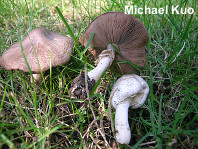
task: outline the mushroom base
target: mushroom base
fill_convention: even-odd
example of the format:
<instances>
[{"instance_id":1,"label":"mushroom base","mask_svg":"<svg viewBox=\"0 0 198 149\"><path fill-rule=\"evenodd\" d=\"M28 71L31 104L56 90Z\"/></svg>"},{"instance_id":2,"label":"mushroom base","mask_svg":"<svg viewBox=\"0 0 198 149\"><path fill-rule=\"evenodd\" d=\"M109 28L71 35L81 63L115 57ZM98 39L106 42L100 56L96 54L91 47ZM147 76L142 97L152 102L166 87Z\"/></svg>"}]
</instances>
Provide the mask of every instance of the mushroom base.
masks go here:
<instances>
[{"instance_id":1,"label":"mushroom base","mask_svg":"<svg viewBox=\"0 0 198 149\"><path fill-rule=\"evenodd\" d=\"M34 83L39 84L41 83L43 79L41 74L32 74L32 76L30 80L32 84L33 82L34 80Z\"/></svg>"},{"instance_id":2,"label":"mushroom base","mask_svg":"<svg viewBox=\"0 0 198 149\"><path fill-rule=\"evenodd\" d=\"M85 75L82 71L79 76L78 76L72 81L71 88L69 90L71 98L78 99L83 99L87 98L86 86L85 79ZM95 81L94 79L90 79L89 75L88 77L87 75L88 89L91 92L94 87L96 82Z\"/></svg>"}]
</instances>

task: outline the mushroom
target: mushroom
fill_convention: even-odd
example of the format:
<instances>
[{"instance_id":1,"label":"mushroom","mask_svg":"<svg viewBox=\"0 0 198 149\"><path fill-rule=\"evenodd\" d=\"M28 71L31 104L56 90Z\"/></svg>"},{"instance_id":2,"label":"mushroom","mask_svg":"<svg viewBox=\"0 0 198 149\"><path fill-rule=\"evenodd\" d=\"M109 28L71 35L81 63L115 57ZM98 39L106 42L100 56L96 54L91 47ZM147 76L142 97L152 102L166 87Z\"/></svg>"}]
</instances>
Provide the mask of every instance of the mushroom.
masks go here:
<instances>
[{"instance_id":1,"label":"mushroom","mask_svg":"<svg viewBox=\"0 0 198 149\"><path fill-rule=\"evenodd\" d=\"M96 18L90 25L86 30L79 40L85 46L88 44L89 38L92 32L96 33L95 34L90 44L90 48L89 50L92 54L96 61L96 68L89 72L88 73L88 77L91 81L93 80L97 82L103 72L109 67L113 64L116 68L117 72L126 74L134 72L135 70L132 64L139 66L145 66L146 62L146 57L145 46L148 42L148 34L143 24L136 18L131 15L128 15L121 12L108 12ZM76 79L72 82L72 86L70 90L71 97L76 98L84 93L78 90L82 90L84 87L78 82L83 82ZM79 76L76 78L85 78Z\"/></svg>"},{"instance_id":2,"label":"mushroom","mask_svg":"<svg viewBox=\"0 0 198 149\"><path fill-rule=\"evenodd\" d=\"M25 72L29 72L29 70L24 57L25 54L25 56L32 72L35 83L40 83L42 79L41 72L41 71L44 72L52 67L55 67L59 65L63 65L69 61L70 60L70 56L72 52L73 46L73 40L69 36L61 35L57 33L55 33L44 28L37 28L33 30L27 35L27 37L22 40L22 46L21 48L20 43L17 43L13 45L7 50L5 51L0 59L0 65L6 70L21 70Z\"/></svg>"},{"instance_id":3,"label":"mushroom","mask_svg":"<svg viewBox=\"0 0 198 149\"><path fill-rule=\"evenodd\" d=\"M93 87L94 89L95 84L99 79L105 70L110 66L113 61L115 55L115 51L112 45L110 43L107 47L107 50L102 51L102 52L99 56L99 57L96 62L97 64L97 65L94 69L89 72L88 72L87 76L88 80L87 79L88 87L89 91L92 91ZM69 90L71 98L76 98L85 99L87 96L85 81L85 75L84 73L80 73L80 75L75 78L72 82L71 87Z\"/></svg>"},{"instance_id":4,"label":"mushroom","mask_svg":"<svg viewBox=\"0 0 198 149\"><path fill-rule=\"evenodd\" d=\"M134 74L126 74L117 80L113 86L111 94L111 101L109 101L114 108L116 109L115 120L116 140L121 144L129 144L131 139L131 133L128 121L128 110L130 106L134 109L138 108L143 105L148 95L149 91L149 87L145 80L139 76Z\"/></svg>"}]
</instances>

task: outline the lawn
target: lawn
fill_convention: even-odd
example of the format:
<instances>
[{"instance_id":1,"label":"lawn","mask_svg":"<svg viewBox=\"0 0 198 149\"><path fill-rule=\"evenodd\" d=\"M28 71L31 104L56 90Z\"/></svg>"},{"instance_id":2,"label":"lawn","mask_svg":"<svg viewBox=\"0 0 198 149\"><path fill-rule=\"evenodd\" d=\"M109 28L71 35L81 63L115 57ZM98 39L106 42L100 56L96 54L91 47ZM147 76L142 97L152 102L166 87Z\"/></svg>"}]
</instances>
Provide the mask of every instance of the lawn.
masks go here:
<instances>
[{"instance_id":1,"label":"lawn","mask_svg":"<svg viewBox=\"0 0 198 149\"><path fill-rule=\"evenodd\" d=\"M73 79L82 71L89 71L95 67L94 62L87 57L87 49L83 49L77 42L75 42L71 59L67 64L51 69L43 74L43 83L39 85L30 82L30 75L18 70L14 71L7 71L0 67L0 148L108 148L198 148L198 96L197 92L198 88L198 49L197 45L198 41L198 31L197 0L160 0L135 0L131 1L123 0L118 1L112 0L61 0L0 0L0 56L13 44L19 42L26 37L29 32L35 28L42 27L57 33L71 36L74 41L77 41L92 21L98 16L106 12L113 11L125 12L125 6L136 6L136 8L165 8L179 5L179 14L166 13L148 14L132 14L136 17L143 23L149 34L149 42L146 47L147 55L147 62L144 69L139 69L135 73L143 78L148 84L150 88L150 93L145 103L141 108L135 109L129 109L129 121L132 137L130 144L126 145L117 144L111 126L111 121L115 116L115 108L108 108L112 87L116 80L122 76L113 69L108 69L104 74L94 93L90 95L90 100L74 100L70 98L69 89ZM191 13L182 14L181 8L193 8L195 13ZM112 116L108 115L111 109Z\"/></svg>"}]
</instances>

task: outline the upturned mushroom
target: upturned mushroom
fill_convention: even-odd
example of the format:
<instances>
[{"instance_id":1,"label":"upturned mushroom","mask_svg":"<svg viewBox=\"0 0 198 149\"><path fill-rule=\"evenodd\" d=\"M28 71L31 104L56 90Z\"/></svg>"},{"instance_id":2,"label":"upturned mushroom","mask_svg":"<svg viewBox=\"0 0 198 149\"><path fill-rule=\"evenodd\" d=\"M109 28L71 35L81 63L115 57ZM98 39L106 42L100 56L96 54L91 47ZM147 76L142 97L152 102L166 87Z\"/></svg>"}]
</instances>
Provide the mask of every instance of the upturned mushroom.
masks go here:
<instances>
[{"instance_id":1,"label":"upturned mushroom","mask_svg":"<svg viewBox=\"0 0 198 149\"><path fill-rule=\"evenodd\" d=\"M6 70L20 70L28 73L29 71L25 58L26 58L30 68L33 74L34 81L39 84L42 80L41 71L44 72L52 67L55 67L59 65L63 65L69 61L70 60L70 56L72 52L73 46L73 39L68 36L62 35L59 34L48 30L44 28L37 28L33 30L27 35L27 37L22 40L22 48L19 42L13 45L7 50L4 52L0 59L0 65Z\"/></svg>"},{"instance_id":2,"label":"upturned mushroom","mask_svg":"<svg viewBox=\"0 0 198 149\"><path fill-rule=\"evenodd\" d=\"M115 124L116 140L121 144L129 144L131 139L131 133L128 121L128 111L129 107L133 108L134 109L138 108L144 104L149 93L149 87L145 80L139 76L134 74L127 74L118 79L113 86L111 96L112 97L111 102L110 100L112 106L116 109L115 120Z\"/></svg>"},{"instance_id":3,"label":"upturned mushroom","mask_svg":"<svg viewBox=\"0 0 198 149\"><path fill-rule=\"evenodd\" d=\"M85 47L87 44L90 36L93 31L95 34L90 44L90 48L89 50L92 54L96 61L96 68L89 72L88 73L88 81L97 82L103 72L109 67L113 64L116 68L118 72L126 74L131 73L135 71L135 68L131 65L145 66L146 62L146 57L145 46L148 42L148 35L147 31L142 23L136 18L131 15L128 15L121 12L108 12L96 18L89 26L79 40ZM71 86L70 91L71 97L75 98L79 97L83 94L84 86L82 86L80 79L85 78L78 76L72 83L72 88ZM118 50L120 52L115 52ZM92 88L89 89L92 90Z\"/></svg>"}]
</instances>

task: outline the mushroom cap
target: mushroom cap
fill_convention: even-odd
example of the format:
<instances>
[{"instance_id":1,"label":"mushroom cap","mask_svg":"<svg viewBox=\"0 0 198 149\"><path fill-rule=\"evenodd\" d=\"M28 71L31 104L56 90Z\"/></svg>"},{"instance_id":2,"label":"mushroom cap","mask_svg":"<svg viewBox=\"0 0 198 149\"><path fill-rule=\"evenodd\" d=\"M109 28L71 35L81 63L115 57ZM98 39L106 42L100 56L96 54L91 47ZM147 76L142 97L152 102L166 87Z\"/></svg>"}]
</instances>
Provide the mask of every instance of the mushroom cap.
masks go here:
<instances>
[{"instance_id":1,"label":"mushroom cap","mask_svg":"<svg viewBox=\"0 0 198 149\"><path fill-rule=\"evenodd\" d=\"M134 74L127 74L118 79L115 84L114 84L112 89L112 93L114 92L113 96L111 101L114 108L116 109L118 104L119 104L125 101L130 101L130 106L134 109L138 108L143 105L146 100L147 97L149 92L149 87L145 80L139 76Z\"/></svg>"},{"instance_id":2,"label":"mushroom cap","mask_svg":"<svg viewBox=\"0 0 198 149\"><path fill-rule=\"evenodd\" d=\"M104 14L103 14L94 19L90 25L86 30L79 40L82 43L86 46L88 42L90 36L92 32L95 32L95 34L90 45L92 48L88 50L93 54L94 58L97 58L100 53L108 47L106 46L110 43L116 44L121 54L120 56L117 52L115 59L114 66L116 61L125 61L127 60L138 66L145 66L146 62L146 57L145 46L148 42L148 40L149 40L147 31L142 23L136 18L131 15L128 15L121 12L109 12ZM124 74L131 73L134 71L133 67L129 64L124 63L120 63L120 67L118 65L116 65L118 72L123 72ZM122 70L119 69L121 68Z\"/></svg>"},{"instance_id":3,"label":"mushroom cap","mask_svg":"<svg viewBox=\"0 0 198 149\"><path fill-rule=\"evenodd\" d=\"M50 61L52 61L51 66L55 67L59 65L63 65L68 62L70 58L70 54L72 53L73 45L73 41L71 37L52 32L44 28L36 28L29 33L26 38L25 37L22 41L23 50L26 57L31 70L34 73L40 73L50 69ZM21 43L17 43L13 45L9 48L9 49L5 51L0 59L0 65L6 70L21 70L25 72L29 72L25 59L22 52L22 48L20 44Z\"/></svg>"}]
</instances>

